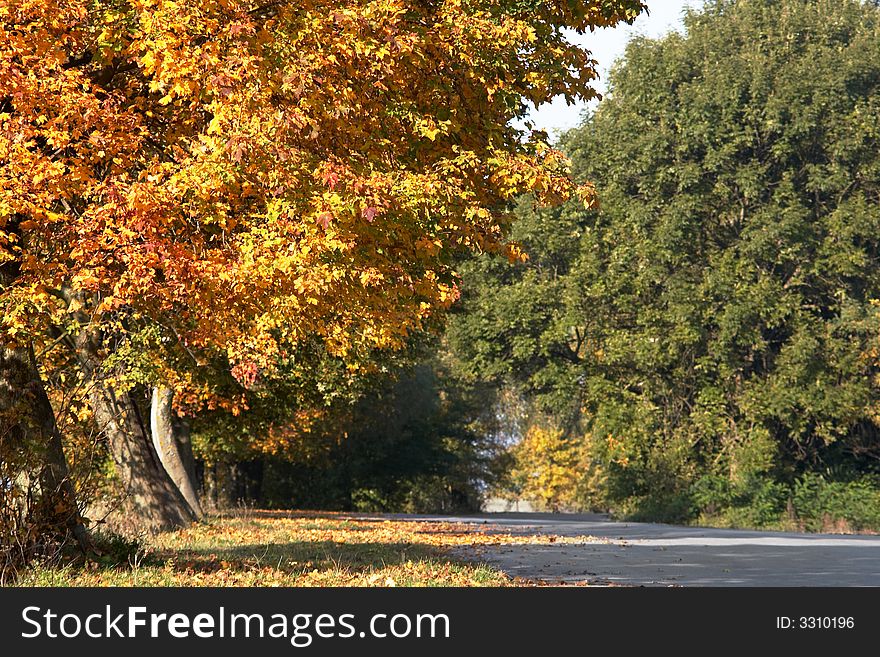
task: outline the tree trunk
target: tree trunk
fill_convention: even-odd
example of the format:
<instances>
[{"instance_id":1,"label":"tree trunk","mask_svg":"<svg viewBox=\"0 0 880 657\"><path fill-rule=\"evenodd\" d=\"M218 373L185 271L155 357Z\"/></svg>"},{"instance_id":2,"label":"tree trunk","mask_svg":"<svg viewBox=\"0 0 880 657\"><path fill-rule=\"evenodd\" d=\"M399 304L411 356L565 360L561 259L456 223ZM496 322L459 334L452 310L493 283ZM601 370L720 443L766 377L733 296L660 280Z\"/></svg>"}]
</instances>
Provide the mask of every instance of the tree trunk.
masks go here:
<instances>
[{"instance_id":1,"label":"tree trunk","mask_svg":"<svg viewBox=\"0 0 880 657\"><path fill-rule=\"evenodd\" d=\"M213 463L206 477L206 492L217 509L229 509L241 505L258 505L263 503L264 460L259 459L249 460L224 460Z\"/></svg>"},{"instance_id":2,"label":"tree trunk","mask_svg":"<svg viewBox=\"0 0 880 657\"><path fill-rule=\"evenodd\" d=\"M172 407L173 391L163 387L156 387L152 389L150 422L153 445L166 471L196 515L201 518L204 514L200 502L195 481L195 463L188 428L175 414Z\"/></svg>"},{"instance_id":3,"label":"tree trunk","mask_svg":"<svg viewBox=\"0 0 880 657\"><path fill-rule=\"evenodd\" d=\"M77 504L75 490L70 478L61 437L50 401L45 390L31 344L23 345L1 345L0 350L0 447L4 442L17 444L24 450L34 450L39 461L38 474L42 498L41 521L47 522L55 533L72 535L84 552L91 551L91 543ZM19 259L0 262L0 292L4 292L15 284L21 273ZM17 214L3 226L7 233L21 240L19 226L24 216Z\"/></svg>"},{"instance_id":4,"label":"tree trunk","mask_svg":"<svg viewBox=\"0 0 880 657\"><path fill-rule=\"evenodd\" d=\"M0 443L14 444L32 455L38 462L38 480L40 485L39 522L44 523L54 534L71 536L85 553L91 551L91 543L77 504L75 490L70 478L60 433L57 427L53 410L37 368L32 348L3 346L0 350L0 417L3 423Z\"/></svg>"},{"instance_id":5,"label":"tree trunk","mask_svg":"<svg viewBox=\"0 0 880 657\"><path fill-rule=\"evenodd\" d=\"M241 501L240 494L240 469L238 463L227 461L215 461L205 470L205 489L206 495L214 510L220 511L234 508Z\"/></svg>"},{"instance_id":6,"label":"tree trunk","mask_svg":"<svg viewBox=\"0 0 880 657\"><path fill-rule=\"evenodd\" d=\"M105 434L131 512L135 514L141 526L150 531L162 531L185 526L195 521L197 516L166 471L157 453L133 391L116 391L104 381L98 347L100 339L94 330L86 328L77 337L77 353L88 380L90 405L99 427Z\"/></svg>"}]
</instances>

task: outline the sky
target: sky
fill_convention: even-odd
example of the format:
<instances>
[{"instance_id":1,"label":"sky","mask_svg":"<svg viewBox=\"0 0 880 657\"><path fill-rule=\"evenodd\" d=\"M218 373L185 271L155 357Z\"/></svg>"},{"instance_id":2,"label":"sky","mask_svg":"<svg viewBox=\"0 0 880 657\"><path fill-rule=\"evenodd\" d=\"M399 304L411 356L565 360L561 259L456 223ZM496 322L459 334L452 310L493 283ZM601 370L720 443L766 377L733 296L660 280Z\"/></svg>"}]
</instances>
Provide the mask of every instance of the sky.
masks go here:
<instances>
[{"instance_id":1,"label":"sky","mask_svg":"<svg viewBox=\"0 0 880 657\"><path fill-rule=\"evenodd\" d=\"M647 0L650 15L641 15L632 26L624 24L620 27L599 29L595 32L582 35L572 34L572 41L590 50L594 59L598 60L600 77L595 86L598 91L604 92L609 68L614 61L622 55L629 39L634 35L641 35L653 38L661 36L672 30L682 30L681 18L687 7L697 8L702 5L702 0ZM569 106L561 96L552 102L541 106L537 111L533 110L531 116L537 128L547 130L551 137L578 124L582 112L587 105L583 103Z\"/></svg>"}]
</instances>

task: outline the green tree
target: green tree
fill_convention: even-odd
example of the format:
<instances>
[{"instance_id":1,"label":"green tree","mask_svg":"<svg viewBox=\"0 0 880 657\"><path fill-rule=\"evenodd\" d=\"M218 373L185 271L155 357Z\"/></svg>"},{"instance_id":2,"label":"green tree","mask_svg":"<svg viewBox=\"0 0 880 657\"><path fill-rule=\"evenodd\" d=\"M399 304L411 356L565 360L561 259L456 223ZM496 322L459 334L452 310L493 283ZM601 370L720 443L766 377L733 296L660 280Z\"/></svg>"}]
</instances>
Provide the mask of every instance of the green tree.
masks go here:
<instances>
[{"instance_id":1,"label":"green tree","mask_svg":"<svg viewBox=\"0 0 880 657\"><path fill-rule=\"evenodd\" d=\"M492 481L492 458L499 450L494 438L491 390L459 384L426 346L415 340L406 353L392 360L387 353L375 358L380 367L351 378L332 370L333 359L316 360L308 380L315 380L320 372L334 395L323 400L310 399L294 387L294 375L248 392L249 411L237 416L221 411L200 416L193 424L196 452L205 462L210 498L219 503L243 501L276 507L384 511L446 512L478 510L483 487ZM292 412L296 407L311 409L307 416Z\"/></svg>"},{"instance_id":2,"label":"green tree","mask_svg":"<svg viewBox=\"0 0 880 657\"><path fill-rule=\"evenodd\" d=\"M635 38L611 76L609 96L563 142L574 163L575 175L596 183L602 209L586 212L572 205L544 212L524 204L513 232L531 258L525 265L473 263L466 273L465 297L469 312L456 316L449 338L471 376L515 382L564 424L592 435L594 454L603 454L608 493L621 509L678 519L696 512L693 494L705 477L719 477L734 494L759 495L761 480L789 483L804 472L831 469L844 477L873 468L878 450L876 364L869 356L877 336L876 301L880 296L880 14L877 3L852 0L718 0L686 16L686 34L673 33L659 40ZM769 507L781 514L785 495L773 493Z\"/></svg>"}]
</instances>

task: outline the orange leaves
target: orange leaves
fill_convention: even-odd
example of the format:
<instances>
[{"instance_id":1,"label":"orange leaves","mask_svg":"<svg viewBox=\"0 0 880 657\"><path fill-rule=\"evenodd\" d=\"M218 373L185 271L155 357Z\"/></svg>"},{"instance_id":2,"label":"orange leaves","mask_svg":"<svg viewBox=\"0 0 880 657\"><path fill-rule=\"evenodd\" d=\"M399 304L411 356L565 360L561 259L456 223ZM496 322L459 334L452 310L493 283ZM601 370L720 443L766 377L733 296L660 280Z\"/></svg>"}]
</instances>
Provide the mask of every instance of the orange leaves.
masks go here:
<instances>
[{"instance_id":1,"label":"orange leaves","mask_svg":"<svg viewBox=\"0 0 880 657\"><path fill-rule=\"evenodd\" d=\"M317 218L317 222L325 231L329 229L330 224L333 219L332 213L324 211L320 213Z\"/></svg>"},{"instance_id":2,"label":"orange leaves","mask_svg":"<svg viewBox=\"0 0 880 657\"><path fill-rule=\"evenodd\" d=\"M232 376L246 389L252 389L258 381L259 375L259 368L256 362L250 361L245 361L237 364L232 367L231 372Z\"/></svg>"},{"instance_id":3,"label":"orange leaves","mask_svg":"<svg viewBox=\"0 0 880 657\"><path fill-rule=\"evenodd\" d=\"M432 257L438 254L443 247L443 242L439 239L431 239L426 237L418 240L416 243L416 247L424 252L428 257Z\"/></svg>"},{"instance_id":4,"label":"orange leaves","mask_svg":"<svg viewBox=\"0 0 880 657\"><path fill-rule=\"evenodd\" d=\"M544 203L559 202L575 192L562 154L523 138L512 126L524 97L537 102L555 93L588 94L594 61L564 40L561 28L605 24L630 17L633 1L561 3L559 12L498 13L495 2L445 2L434 8L395 0L325 0L271 3L261 8L243 0L139 0L131 5L99 0L0 0L0 203L0 218L19 214L28 239L24 245L8 236L3 250L23 263L20 287L72 285L95 294L88 311L103 314L130 312L170 327L192 348L269 369L281 343L319 335L332 353L344 356L377 347L393 348L458 298L451 256L466 250L505 252L512 260L524 257L504 239L508 208L517 195L532 192ZM59 306L14 304L12 292L0 297L20 324L58 319ZM204 391L193 389L192 400L205 399Z\"/></svg>"},{"instance_id":5,"label":"orange leaves","mask_svg":"<svg viewBox=\"0 0 880 657\"><path fill-rule=\"evenodd\" d=\"M578 186L575 190L576 195L583 205L585 209L591 210L595 210L599 208L599 202L597 193L595 187L592 183L586 183Z\"/></svg>"},{"instance_id":6,"label":"orange leaves","mask_svg":"<svg viewBox=\"0 0 880 657\"><path fill-rule=\"evenodd\" d=\"M510 264L522 263L528 261L528 254L523 251L519 245L513 244L508 244L505 249L508 260Z\"/></svg>"}]
</instances>

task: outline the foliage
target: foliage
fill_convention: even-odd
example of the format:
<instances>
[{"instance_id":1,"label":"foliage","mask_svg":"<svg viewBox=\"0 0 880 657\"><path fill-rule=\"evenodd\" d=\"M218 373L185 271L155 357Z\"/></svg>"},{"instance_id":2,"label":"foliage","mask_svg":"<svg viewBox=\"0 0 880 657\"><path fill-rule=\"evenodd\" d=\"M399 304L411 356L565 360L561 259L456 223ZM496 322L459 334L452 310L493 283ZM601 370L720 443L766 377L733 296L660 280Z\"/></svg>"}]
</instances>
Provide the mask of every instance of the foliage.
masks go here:
<instances>
[{"instance_id":1,"label":"foliage","mask_svg":"<svg viewBox=\"0 0 880 657\"><path fill-rule=\"evenodd\" d=\"M526 263L474 262L464 269L466 313L455 315L448 337L469 377L517 385L569 435L587 435L604 468L609 503L621 513L674 520L691 519L710 489L726 491L712 503L737 505L744 494L755 515L745 521L760 524L785 512L786 493L800 477L829 468L845 473L872 472L878 452L877 319L875 300L880 298L880 158L880 12L875 3L820 0L718 0L686 16L687 35L673 33L660 40L635 38L611 76L609 96L563 142L577 177L596 182L602 208L587 212L571 203L558 210L535 210L524 200L511 234L530 256Z\"/></svg>"},{"instance_id":2,"label":"foliage","mask_svg":"<svg viewBox=\"0 0 880 657\"><path fill-rule=\"evenodd\" d=\"M69 320L100 325L111 335L154 324L164 328L164 339L199 366L219 355L228 358L234 376L245 384L286 358L286 347L316 335L335 356L397 345L458 296L452 260L467 249L518 252L503 239L509 200L527 190L555 203L574 194L565 158L535 135L525 140L510 120L524 116L527 101L538 104L554 96L591 97L595 62L565 39L563 27L580 31L635 18L643 7L634 0L545 3L527 7L496 0L419 4L393 0L254 3L244 0L195 3L179 1L4 0L0 5L0 232L3 260L19 263L21 275L0 294L6 340L40 340L41 331L77 329ZM185 392L188 382L171 379Z\"/></svg>"},{"instance_id":3,"label":"foliage","mask_svg":"<svg viewBox=\"0 0 880 657\"><path fill-rule=\"evenodd\" d=\"M818 473L808 473L796 482L792 495L792 504L796 520L807 529L815 531L844 530L851 531L868 530L877 531L880 527L880 487L875 477L865 477L850 481L830 481Z\"/></svg>"},{"instance_id":4,"label":"foliage","mask_svg":"<svg viewBox=\"0 0 880 657\"><path fill-rule=\"evenodd\" d=\"M217 362L213 367L214 377L210 385L224 397L241 399L241 407L231 409L224 405L199 411L190 420L197 455L209 463L257 458L265 456L306 455L309 449L308 438L350 411L351 407L362 397L385 385L414 360L423 336L413 336L406 349L391 351L373 350L357 368L351 362L328 353L321 341L307 340L299 344L296 350L269 372L264 372L246 388L232 375L228 361Z\"/></svg>"},{"instance_id":5,"label":"foliage","mask_svg":"<svg viewBox=\"0 0 880 657\"><path fill-rule=\"evenodd\" d=\"M497 448L487 426L493 419L488 417L485 391L469 389L450 378L440 363L426 360L414 365L375 376L356 401L345 401L329 407L307 427L287 427L275 433L281 447L269 453L252 450L248 456L257 478L245 493L251 495L248 501L279 508L315 508L349 510L433 512L476 511L480 505L482 487L494 476L488 467ZM219 454L214 448L222 441L197 435L197 454L231 462L244 456L233 453ZM259 438L256 445L263 446L272 441Z\"/></svg>"},{"instance_id":6,"label":"foliage","mask_svg":"<svg viewBox=\"0 0 880 657\"><path fill-rule=\"evenodd\" d=\"M766 479L754 479L744 485L734 485L728 480L718 476L706 475L695 482L691 498L698 523L717 526L747 526L804 531L844 533L880 530L880 515L877 510L880 502L880 489L876 476L862 476L852 479L833 479L827 473L807 472L789 485Z\"/></svg>"}]
</instances>

